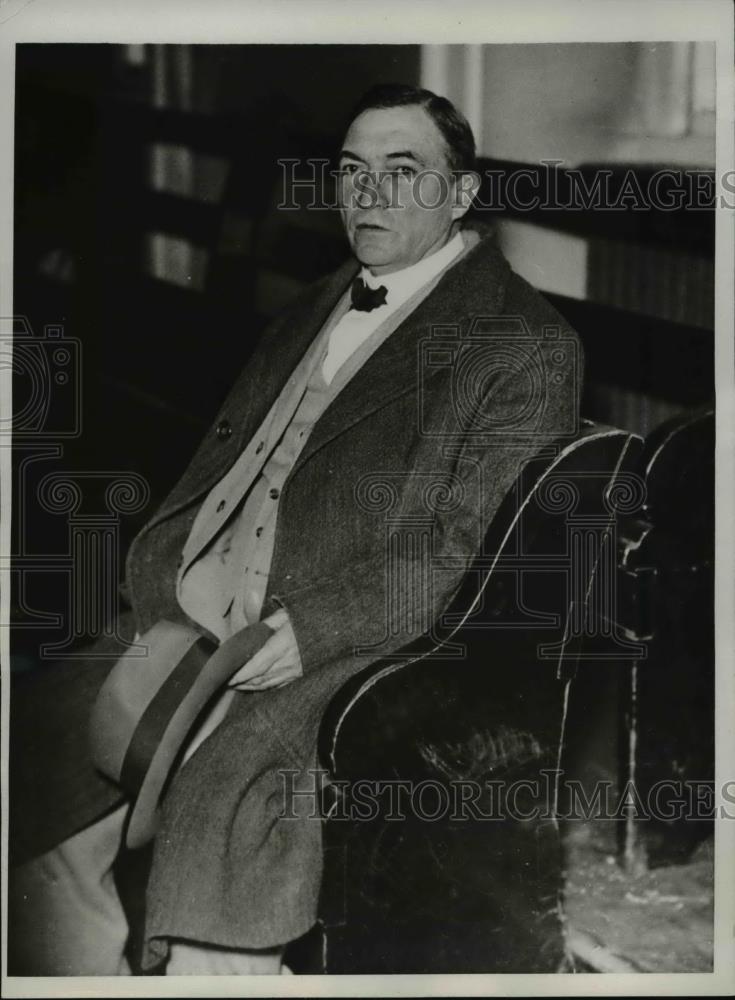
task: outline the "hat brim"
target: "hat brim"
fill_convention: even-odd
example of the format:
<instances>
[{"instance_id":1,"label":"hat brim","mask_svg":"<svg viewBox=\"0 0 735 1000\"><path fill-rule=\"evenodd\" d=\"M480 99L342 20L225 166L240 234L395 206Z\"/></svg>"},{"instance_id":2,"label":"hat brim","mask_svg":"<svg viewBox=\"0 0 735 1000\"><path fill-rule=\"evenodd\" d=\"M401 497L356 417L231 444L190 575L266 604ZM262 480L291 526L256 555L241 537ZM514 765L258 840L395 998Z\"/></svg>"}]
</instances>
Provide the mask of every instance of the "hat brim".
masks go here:
<instances>
[{"instance_id":1,"label":"hat brim","mask_svg":"<svg viewBox=\"0 0 735 1000\"><path fill-rule=\"evenodd\" d=\"M212 699L224 688L231 677L260 650L274 632L264 621L241 630L220 645L189 626L160 620L116 664L99 693L90 721L90 747L95 765L130 794L133 800L126 831L126 845L133 848L141 847L155 835L159 824L160 802L170 776L186 747L191 731Z\"/></svg>"},{"instance_id":2,"label":"hat brim","mask_svg":"<svg viewBox=\"0 0 735 1000\"><path fill-rule=\"evenodd\" d=\"M239 631L217 648L182 694L171 684L171 699L161 706L161 712L166 718L161 737L152 756L130 814L126 834L126 845L131 848L141 847L155 836L160 822L160 801L171 772L194 724L206 706L240 667L249 661L274 633L266 623L260 622Z\"/></svg>"}]
</instances>

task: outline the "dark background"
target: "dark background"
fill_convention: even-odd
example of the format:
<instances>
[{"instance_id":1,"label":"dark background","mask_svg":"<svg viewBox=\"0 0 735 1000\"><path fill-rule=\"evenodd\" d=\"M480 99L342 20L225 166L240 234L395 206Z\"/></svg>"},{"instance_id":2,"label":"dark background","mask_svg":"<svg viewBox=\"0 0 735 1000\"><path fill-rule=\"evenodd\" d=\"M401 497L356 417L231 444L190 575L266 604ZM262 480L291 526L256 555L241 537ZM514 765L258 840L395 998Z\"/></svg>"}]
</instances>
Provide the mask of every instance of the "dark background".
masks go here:
<instances>
[{"instance_id":1,"label":"dark background","mask_svg":"<svg viewBox=\"0 0 735 1000\"><path fill-rule=\"evenodd\" d=\"M300 287L340 261L347 251L335 212L320 212L314 231L304 213L290 213L282 222L273 208L280 179L278 157L328 156L340 140L339 130L353 100L376 79L417 79L418 48L392 46L390 54L361 46L289 47L193 46L200 92L188 102L174 91L156 107L151 65L130 66L120 45L23 45L17 49L15 237L15 313L27 316L37 336L47 324L62 324L66 335L82 341L81 392L84 416L82 437L66 448L66 458L80 467L138 469L150 480L154 501L170 487L254 344L265 321ZM150 149L153 142L183 146L220 161L226 170L218 200L204 186L195 199L151 189ZM206 272L188 288L154 276L147 241L152 232L183 238L206 253ZM348 78L349 86L333 87L333 80Z\"/></svg>"}]
</instances>

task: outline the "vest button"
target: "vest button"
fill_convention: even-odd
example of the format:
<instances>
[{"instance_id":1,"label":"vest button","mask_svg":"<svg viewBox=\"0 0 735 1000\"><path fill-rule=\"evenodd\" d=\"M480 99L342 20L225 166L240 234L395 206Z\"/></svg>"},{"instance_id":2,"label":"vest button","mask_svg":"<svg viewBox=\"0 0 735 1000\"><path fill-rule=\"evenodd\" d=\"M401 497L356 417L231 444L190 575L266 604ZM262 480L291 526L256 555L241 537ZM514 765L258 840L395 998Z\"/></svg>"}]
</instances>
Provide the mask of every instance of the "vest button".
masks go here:
<instances>
[{"instance_id":1,"label":"vest button","mask_svg":"<svg viewBox=\"0 0 735 1000\"><path fill-rule=\"evenodd\" d=\"M269 496L273 499L277 499L279 495L279 490L276 488L272 488L269 492Z\"/></svg>"},{"instance_id":2,"label":"vest button","mask_svg":"<svg viewBox=\"0 0 735 1000\"><path fill-rule=\"evenodd\" d=\"M225 500L221 500L217 506L216 511L220 512L224 509L226 504Z\"/></svg>"},{"instance_id":3,"label":"vest button","mask_svg":"<svg viewBox=\"0 0 735 1000\"><path fill-rule=\"evenodd\" d=\"M217 426L216 431L217 438L221 441L227 440L232 434L232 428L230 422L226 420L222 420Z\"/></svg>"},{"instance_id":4,"label":"vest button","mask_svg":"<svg viewBox=\"0 0 735 1000\"><path fill-rule=\"evenodd\" d=\"M261 453L264 447L264 442L260 441L255 450L257 454Z\"/></svg>"},{"instance_id":5,"label":"vest button","mask_svg":"<svg viewBox=\"0 0 735 1000\"><path fill-rule=\"evenodd\" d=\"M263 531L263 527L258 527L255 532L256 537L261 537Z\"/></svg>"}]
</instances>

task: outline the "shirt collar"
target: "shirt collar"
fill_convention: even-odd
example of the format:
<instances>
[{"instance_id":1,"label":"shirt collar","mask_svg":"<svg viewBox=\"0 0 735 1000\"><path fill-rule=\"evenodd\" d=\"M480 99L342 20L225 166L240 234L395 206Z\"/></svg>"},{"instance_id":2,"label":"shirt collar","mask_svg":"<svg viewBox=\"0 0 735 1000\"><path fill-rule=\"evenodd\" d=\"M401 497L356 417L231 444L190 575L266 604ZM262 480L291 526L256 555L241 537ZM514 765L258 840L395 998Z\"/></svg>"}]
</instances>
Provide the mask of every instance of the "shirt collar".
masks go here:
<instances>
[{"instance_id":1,"label":"shirt collar","mask_svg":"<svg viewBox=\"0 0 735 1000\"><path fill-rule=\"evenodd\" d=\"M361 269L360 276L370 288L376 288L382 285L387 289L386 306L394 307L399 305L431 280L464 250L465 245L460 231L446 244L436 252L412 265L389 274L373 275L365 266Z\"/></svg>"}]
</instances>

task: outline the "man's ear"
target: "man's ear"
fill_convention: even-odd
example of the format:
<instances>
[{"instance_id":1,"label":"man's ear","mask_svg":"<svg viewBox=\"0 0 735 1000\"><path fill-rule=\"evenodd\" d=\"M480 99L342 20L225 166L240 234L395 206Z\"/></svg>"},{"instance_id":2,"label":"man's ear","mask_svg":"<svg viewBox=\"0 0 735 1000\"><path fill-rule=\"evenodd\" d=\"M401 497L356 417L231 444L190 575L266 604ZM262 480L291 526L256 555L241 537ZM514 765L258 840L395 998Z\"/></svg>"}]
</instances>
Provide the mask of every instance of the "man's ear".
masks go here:
<instances>
[{"instance_id":1,"label":"man's ear","mask_svg":"<svg viewBox=\"0 0 735 1000\"><path fill-rule=\"evenodd\" d=\"M479 174L474 171L454 171L453 176L454 197L452 211L452 218L457 220L463 217L469 209L479 190L481 179Z\"/></svg>"}]
</instances>

